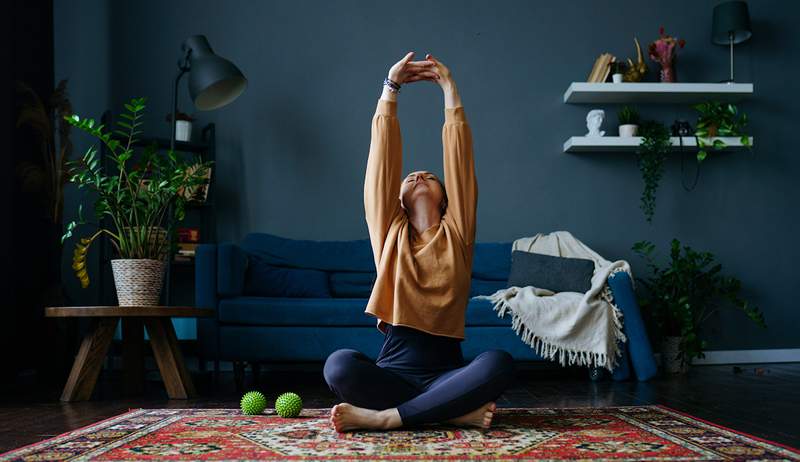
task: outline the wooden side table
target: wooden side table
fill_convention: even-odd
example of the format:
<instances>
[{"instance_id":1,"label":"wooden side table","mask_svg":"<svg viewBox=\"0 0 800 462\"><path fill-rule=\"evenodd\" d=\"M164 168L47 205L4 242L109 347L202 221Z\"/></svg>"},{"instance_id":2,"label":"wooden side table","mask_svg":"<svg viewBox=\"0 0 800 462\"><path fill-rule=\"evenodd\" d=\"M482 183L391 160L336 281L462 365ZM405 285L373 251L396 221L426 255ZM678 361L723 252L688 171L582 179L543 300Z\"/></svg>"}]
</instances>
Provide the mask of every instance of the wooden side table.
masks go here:
<instances>
[{"instance_id":1,"label":"wooden side table","mask_svg":"<svg viewBox=\"0 0 800 462\"><path fill-rule=\"evenodd\" d=\"M85 306L81 307L46 307L45 317L92 317L91 328L83 340L74 362L68 379L61 396L61 401L70 402L90 399L101 369L103 360L107 354L119 320L123 319L123 356L125 371L125 384L138 389L143 382L143 332L142 327L146 328L149 335L152 349L170 399L187 399L197 395L180 351L174 328L171 321L171 317L204 317L214 315L214 310L177 306L173 307L161 306L137 307L103 306Z\"/></svg>"}]
</instances>

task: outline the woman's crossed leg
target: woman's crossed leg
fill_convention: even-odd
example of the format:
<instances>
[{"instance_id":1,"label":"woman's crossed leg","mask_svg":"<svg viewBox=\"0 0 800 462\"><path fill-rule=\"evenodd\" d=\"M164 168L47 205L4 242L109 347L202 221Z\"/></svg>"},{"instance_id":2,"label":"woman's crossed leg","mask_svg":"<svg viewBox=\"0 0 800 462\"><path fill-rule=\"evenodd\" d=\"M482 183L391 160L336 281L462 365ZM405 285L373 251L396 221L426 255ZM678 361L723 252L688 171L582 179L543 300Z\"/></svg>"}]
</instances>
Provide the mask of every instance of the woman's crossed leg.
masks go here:
<instances>
[{"instance_id":1,"label":"woman's crossed leg","mask_svg":"<svg viewBox=\"0 0 800 462\"><path fill-rule=\"evenodd\" d=\"M330 420L338 432L359 428L372 429L388 429L428 423L447 422L452 424L485 427L489 427L495 408L494 402L513 380L514 368L512 356L503 350L492 350L482 353L465 366L445 372L421 388L404 379L402 375L377 365L361 352L351 349L340 349L331 354L326 361L323 373L330 388L344 402L332 408Z\"/></svg>"}]
</instances>

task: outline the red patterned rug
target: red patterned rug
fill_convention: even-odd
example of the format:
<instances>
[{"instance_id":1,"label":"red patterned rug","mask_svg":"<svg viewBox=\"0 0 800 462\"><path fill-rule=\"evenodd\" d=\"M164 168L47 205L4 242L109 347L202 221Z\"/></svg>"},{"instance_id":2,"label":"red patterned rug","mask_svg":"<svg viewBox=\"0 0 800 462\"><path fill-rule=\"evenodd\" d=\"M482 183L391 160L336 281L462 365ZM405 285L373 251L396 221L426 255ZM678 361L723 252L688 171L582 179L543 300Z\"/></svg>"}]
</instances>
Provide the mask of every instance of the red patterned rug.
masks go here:
<instances>
[{"instance_id":1,"label":"red patterned rug","mask_svg":"<svg viewBox=\"0 0 800 462\"><path fill-rule=\"evenodd\" d=\"M298 418L282 418L272 413L256 416L244 416L236 409L138 409L65 434L0 455L0 460L67 460L72 461L101 460L317 460L321 461L370 460L494 460L498 461L541 460L676 461L748 461L781 460L800 461L800 451L712 424L662 406L639 406L633 407L583 408L499 408L490 429L464 429L447 425L427 426L407 430L336 433L328 422L329 409L305 409Z\"/></svg>"}]
</instances>

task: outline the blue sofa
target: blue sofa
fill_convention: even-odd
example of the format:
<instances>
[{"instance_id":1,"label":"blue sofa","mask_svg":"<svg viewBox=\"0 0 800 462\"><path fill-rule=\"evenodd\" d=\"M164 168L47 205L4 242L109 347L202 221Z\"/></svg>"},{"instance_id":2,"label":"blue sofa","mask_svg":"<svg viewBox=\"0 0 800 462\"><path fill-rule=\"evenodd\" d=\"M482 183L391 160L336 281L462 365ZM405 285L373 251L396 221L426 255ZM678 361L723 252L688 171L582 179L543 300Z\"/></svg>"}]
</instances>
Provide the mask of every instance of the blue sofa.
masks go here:
<instances>
[{"instance_id":1,"label":"blue sofa","mask_svg":"<svg viewBox=\"0 0 800 462\"><path fill-rule=\"evenodd\" d=\"M375 318L363 312L376 274L369 240L331 241L296 240L265 233L250 233L239 243L202 244L196 250L196 306L215 309L216 317L198 319L199 355L205 360L214 360L218 372L219 360L250 363L300 361L324 361L329 354L339 348L355 348L374 359L379 352L383 338L375 325ZM506 350L518 361L544 361L529 346L523 343L511 328L511 317L499 318L488 300L471 299L467 307L465 334L462 349L467 362L486 349L498 348ZM616 302L624 314L624 330L628 338L620 365L613 373L614 380L625 380L633 373L638 380L647 380L657 373L650 345L627 272L618 272L609 282ZM471 295L490 294L505 287L510 268L511 242L503 243L476 243L473 260Z\"/></svg>"}]
</instances>

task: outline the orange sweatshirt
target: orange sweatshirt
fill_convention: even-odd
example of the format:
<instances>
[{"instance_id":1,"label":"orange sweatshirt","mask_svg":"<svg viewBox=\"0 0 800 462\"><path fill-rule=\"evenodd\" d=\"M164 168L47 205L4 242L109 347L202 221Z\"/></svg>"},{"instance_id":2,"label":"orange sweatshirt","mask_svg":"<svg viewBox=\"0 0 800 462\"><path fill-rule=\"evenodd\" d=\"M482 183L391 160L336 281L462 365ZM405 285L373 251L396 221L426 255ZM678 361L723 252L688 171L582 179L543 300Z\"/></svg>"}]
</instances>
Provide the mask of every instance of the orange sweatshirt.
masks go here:
<instances>
[{"instance_id":1,"label":"orange sweatshirt","mask_svg":"<svg viewBox=\"0 0 800 462\"><path fill-rule=\"evenodd\" d=\"M445 118L442 132L444 181L449 204L441 221L419 234L413 228L400 204L399 196L402 178L402 143L397 111L397 102L379 99L371 127L371 140L364 187L365 214L378 276L364 312L377 317L377 328L385 334L385 323L407 326L433 334L463 339L466 307L468 303L474 242L478 190L474 167L472 135L462 106L445 109Z\"/></svg>"}]
</instances>

